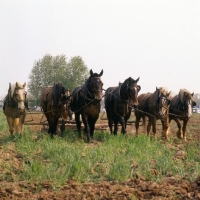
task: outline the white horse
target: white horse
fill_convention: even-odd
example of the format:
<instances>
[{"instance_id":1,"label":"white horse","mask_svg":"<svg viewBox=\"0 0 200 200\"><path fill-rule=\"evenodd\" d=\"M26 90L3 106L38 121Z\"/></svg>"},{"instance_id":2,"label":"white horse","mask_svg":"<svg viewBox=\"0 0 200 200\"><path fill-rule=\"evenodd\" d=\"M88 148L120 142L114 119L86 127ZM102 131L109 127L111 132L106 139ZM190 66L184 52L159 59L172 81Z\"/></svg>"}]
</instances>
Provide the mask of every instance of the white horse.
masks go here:
<instances>
[{"instance_id":1,"label":"white horse","mask_svg":"<svg viewBox=\"0 0 200 200\"><path fill-rule=\"evenodd\" d=\"M13 84L9 84L8 94L7 95L4 99L4 107L3 107L9 127L9 131L12 136L13 134L14 133L23 133L23 125L25 120L26 110L28 109L28 105L26 97L27 93L25 89L26 83L22 84L21 84L17 82Z\"/></svg>"}]
</instances>

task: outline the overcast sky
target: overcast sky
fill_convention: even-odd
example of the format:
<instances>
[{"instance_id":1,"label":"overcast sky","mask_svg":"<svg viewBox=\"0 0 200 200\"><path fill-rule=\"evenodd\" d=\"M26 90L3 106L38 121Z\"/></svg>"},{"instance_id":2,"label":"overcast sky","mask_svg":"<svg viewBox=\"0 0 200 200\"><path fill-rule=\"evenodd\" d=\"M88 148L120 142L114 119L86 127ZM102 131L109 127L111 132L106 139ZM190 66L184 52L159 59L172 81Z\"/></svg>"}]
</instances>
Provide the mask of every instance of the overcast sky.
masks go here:
<instances>
[{"instance_id":1,"label":"overcast sky","mask_svg":"<svg viewBox=\"0 0 200 200\"><path fill-rule=\"evenodd\" d=\"M122 82L130 76L134 79L140 77L141 93L150 92L154 92L157 87L164 86L177 94L180 88L185 88L195 93L200 93L200 0L144 0L69 0L16 0L0 1L0 81L1 85L0 90L0 99L6 95L8 90L9 82L29 82L28 78L35 61L39 60L46 54L50 54L53 56L65 54L68 59L74 56L81 56L88 68L98 73L103 69L104 73L102 77L104 84L104 89L117 85L119 81Z\"/></svg>"}]
</instances>

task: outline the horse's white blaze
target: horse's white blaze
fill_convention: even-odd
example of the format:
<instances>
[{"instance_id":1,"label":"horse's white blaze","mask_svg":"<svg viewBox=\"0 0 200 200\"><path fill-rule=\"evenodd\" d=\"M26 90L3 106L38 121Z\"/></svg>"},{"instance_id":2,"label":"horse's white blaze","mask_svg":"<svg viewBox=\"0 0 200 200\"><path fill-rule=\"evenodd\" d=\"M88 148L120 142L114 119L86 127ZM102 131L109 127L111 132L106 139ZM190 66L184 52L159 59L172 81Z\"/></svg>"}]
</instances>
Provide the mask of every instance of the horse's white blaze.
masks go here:
<instances>
[{"instance_id":1,"label":"horse's white blaze","mask_svg":"<svg viewBox=\"0 0 200 200\"><path fill-rule=\"evenodd\" d=\"M18 89L18 97L19 95L18 100L18 108L21 109L25 109L25 106L24 101L25 103L24 94L24 89L20 89L19 91Z\"/></svg>"},{"instance_id":2,"label":"horse's white blaze","mask_svg":"<svg viewBox=\"0 0 200 200\"><path fill-rule=\"evenodd\" d=\"M192 115L192 104L191 106L192 103L190 99L190 104L188 106L188 117L191 117Z\"/></svg>"}]
</instances>

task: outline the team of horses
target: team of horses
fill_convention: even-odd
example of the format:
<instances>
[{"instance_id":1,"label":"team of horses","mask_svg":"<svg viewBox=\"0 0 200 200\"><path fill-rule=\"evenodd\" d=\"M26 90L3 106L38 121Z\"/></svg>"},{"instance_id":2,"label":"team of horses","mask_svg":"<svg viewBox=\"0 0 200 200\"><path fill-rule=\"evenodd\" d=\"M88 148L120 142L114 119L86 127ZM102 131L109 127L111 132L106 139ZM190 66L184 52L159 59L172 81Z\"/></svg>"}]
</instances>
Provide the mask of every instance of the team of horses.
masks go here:
<instances>
[{"instance_id":1,"label":"team of horses","mask_svg":"<svg viewBox=\"0 0 200 200\"><path fill-rule=\"evenodd\" d=\"M179 93L172 98L170 95L170 91L165 87L156 87L156 90L151 93L138 94L141 88L138 82L140 78L134 79L130 77L126 79L117 86L107 88L105 93L103 96L103 84L101 77L103 74L103 70L99 73L95 73L90 69L90 75L83 85L74 89L72 93L60 83L55 83L51 86L46 87L42 92L40 102L43 112L47 119L49 127L48 132L52 138L56 134L58 122L61 117L62 121L60 128L62 136L64 132L66 120L73 111L75 115L75 119L79 137L81 137L81 123L83 122L84 126L84 130L86 134L88 144L93 138L94 130L100 111L102 98L104 97L105 107L107 115L108 124L111 134L117 135L118 127L119 123L121 126L121 133L125 134L127 132L126 128L127 122L131 115L131 113L134 109L136 119L135 123L136 133L137 137L139 134L139 125L141 118L143 123L144 130L149 136L152 127L153 136L156 137L156 121L161 119L162 127L162 137L168 140L169 124L174 119L178 126L177 137L186 141L186 126L192 114L192 107L196 105L193 98L194 94L185 89L180 89ZM10 134L23 132L23 126L28 106L28 102L26 96L27 93L25 89L26 83L22 84L16 82L15 84L9 85L8 93L4 100L4 106L3 108L9 127ZM147 127L145 126L148 118L148 122Z\"/></svg>"}]
</instances>

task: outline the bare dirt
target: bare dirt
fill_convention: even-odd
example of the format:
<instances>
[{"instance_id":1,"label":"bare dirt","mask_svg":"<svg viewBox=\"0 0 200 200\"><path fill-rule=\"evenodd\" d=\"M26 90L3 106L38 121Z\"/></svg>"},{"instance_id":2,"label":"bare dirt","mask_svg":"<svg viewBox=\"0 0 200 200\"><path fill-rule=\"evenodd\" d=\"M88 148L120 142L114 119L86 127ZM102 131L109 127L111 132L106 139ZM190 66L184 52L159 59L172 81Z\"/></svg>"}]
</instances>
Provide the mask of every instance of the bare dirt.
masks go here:
<instances>
[{"instance_id":1,"label":"bare dirt","mask_svg":"<svg viewBox=\"0 0 200 200\"><path fill-rule=\"evenodd\" d=\"M146 181L144 177L133 178L127 181L119 182L110 182L106 181L96 184L91 182L87 183L79 183L74 180L68 180L62 189L54 191L49 181L43 183L42 187L38 192L37 185L32 183L28 183L24 181L15 181L15 175L13 172L11 180L7 182L0 180L0 199L4 200L11 199L19 199L40 200L53 199L57 200L70 199L80 199L84 200L103 199L115 199L119 200L134 199L153 199L157 200L172 199L200 199L200 177L192 183L185 179L173 176L167 177L159 184L152 181ZM13 163L13 168L19 171L22 165L22 157L15 152L15 148L13 144L10 143L6 151L0 146L0 163L4 163L0 169L0 174L9 174L10 172L8 168L4 167L8 163ZM199 128L200 117L196 118L191 118L190 123L191 127L187 134L188 143L192 142L198 145L200 144L200 132ZM174 138L174 146L177 146L177 144L182 142L176 139L176 126L172 122L170 132L171 132L170 137ZM128 126L128 134L134 134L135 129L133 124L132 126ZM41 131L43 127L39 125L32 126L30 127L35 130ZM41 117L34 116L34 121L42 120ZM103 120L98 123L107 123ZM160 128L158 124L158 133L160 132Z\"/></svg>"}]
</instances>

